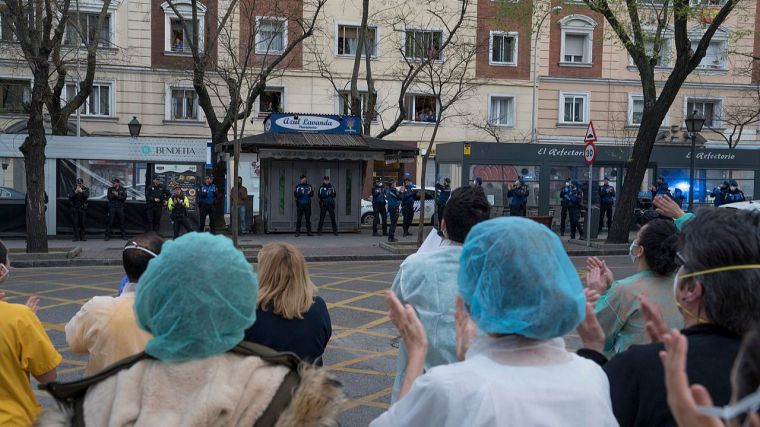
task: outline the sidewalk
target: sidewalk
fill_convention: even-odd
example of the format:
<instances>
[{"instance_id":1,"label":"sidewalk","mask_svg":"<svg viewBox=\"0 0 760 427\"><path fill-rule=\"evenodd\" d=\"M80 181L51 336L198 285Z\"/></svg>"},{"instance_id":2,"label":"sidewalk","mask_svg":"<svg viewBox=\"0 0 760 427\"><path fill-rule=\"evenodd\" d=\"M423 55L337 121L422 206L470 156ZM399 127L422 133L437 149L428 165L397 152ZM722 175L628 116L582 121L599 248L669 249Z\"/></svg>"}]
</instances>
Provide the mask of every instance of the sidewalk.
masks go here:
<instances>
[{"instance_id":1,"label":"sidewalk","mask_svg":"<svg viewBox=\"0 0 760 427\"><path fill-rule=\"evenodd\" d=\"M310 237L303 233L299 238L289 233L253 235L245 235L240 238L240 244L249 260L253 262L260 247L270 242L287 242L299 248L309 262L367 261L384 260L404 260L413 250L412 243L416 241L416 236L406 237L396 236L400 243L409 250L394 253L379 246L383 242L388 242L386 237L373 237L370 229L364 228L358 233L346 233L335 237L331 233ZM93 237L84 242L72 242L68 239L50 238L49 243L50 254L24 254L26 242L20 239L4 240L5 245L11 250L11 256L14 267L54 267L104 265L120 265L122 249L126 241L120 239L104 240L98 237ZM602 239L593 241L591 247L587 246L585 241L571 241L566 236L562 239L569 256L588 256L623 255L628 253L628 245L606 245ZM426 226L426 234L432 228Z\"/></svg>"}]
</instances>

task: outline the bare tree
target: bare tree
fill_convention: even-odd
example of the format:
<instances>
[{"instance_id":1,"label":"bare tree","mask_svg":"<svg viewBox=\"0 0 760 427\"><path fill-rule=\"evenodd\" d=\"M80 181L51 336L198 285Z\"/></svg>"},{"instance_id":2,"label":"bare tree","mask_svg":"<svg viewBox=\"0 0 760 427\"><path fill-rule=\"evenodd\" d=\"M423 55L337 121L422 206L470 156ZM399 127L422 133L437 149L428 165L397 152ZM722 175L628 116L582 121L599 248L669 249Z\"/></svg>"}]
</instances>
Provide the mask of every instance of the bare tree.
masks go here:
<instances>
[{"instance_id":1,"label":"bare tree","mask_svg":"<svg viewBox=\"0 0 760 427\"><path fill-rule=\"evenodd\" d=\"M46 108L50 115L53 133L57 135L66 135L69 116L76 111L90 95L95 74L98 48L103 44L99 36L106 17L111 0L104 0L93 32L81 31L78 18L75 22L70 22L70 18L79 16L79 8L68 0L4 0L8 10L7 21L16 40L23 60L30 68L33 78L33 84L29 106L28 135L20 149L24 156L27 189L26 220L27 252L48 252L48 246L45 213L44 171L46 138L44 125ZM86 49L85 76L76 89L76 96L65 101L61 94L67 82L68 67L79 62L78 56L72 60L73 52L78 52L81 46ZM79 34L70 44L65 43L64 37L67 30Z\"/></svg>"}]
</instances>

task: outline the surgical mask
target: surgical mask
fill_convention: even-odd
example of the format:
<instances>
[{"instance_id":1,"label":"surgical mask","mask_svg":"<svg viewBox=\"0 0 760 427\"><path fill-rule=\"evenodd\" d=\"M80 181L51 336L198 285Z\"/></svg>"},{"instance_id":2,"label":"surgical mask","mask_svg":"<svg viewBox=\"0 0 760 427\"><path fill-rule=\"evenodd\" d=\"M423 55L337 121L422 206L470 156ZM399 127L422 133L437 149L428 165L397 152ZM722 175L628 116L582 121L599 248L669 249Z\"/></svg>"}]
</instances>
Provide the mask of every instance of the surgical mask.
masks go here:
<instances>
[{"instance_id":1,"label":"surgical mask","mask_svg":"<svg viewBox=\"0 0 760 427\"><path fill-rule=\"evenodd\" d=\"M722 272L743 270L760 269L760 264L746 264L740 265L719 267L696 272L689 273L681 275L676 274L673 283L673 295L676 306L683 312L689 316L695 319L700 323L707 323L707 320L691 312L683 307L678 300L677 293L679 280L689 278Z\"/></svg>"},{"instance_id":2,"label":"surgical mask","mask_svg":"<svg viewBox=\"0 0 760 427\"><path fill-rule=\"evenodd\" d=\"M632 263L636 263L636 261L638 257L634 253L634 249L639 246L638 245L634 240L629 247L629 251L628 254L630 259Z\"/></svg>"},{"instance_id":3,"label":"surgical mask","mask_svg":"<svg viewBox=\"0 0 760 427\"><path fill-rule=\"evenodd\" d=\"M568 182L566 182L565 185L565 187L570 187L570 183Z\"/></svg>"},{"instance_id":4,"label":"surgical mask","mask_svg":"<svg viewBox=\"0 0 760 427\"><path fill-rule=\"evenodd\" d=\"M736 191L737 189L737 187L736 186L732 186L730 187L731 191Z\"/></svg>"}]
</instances>

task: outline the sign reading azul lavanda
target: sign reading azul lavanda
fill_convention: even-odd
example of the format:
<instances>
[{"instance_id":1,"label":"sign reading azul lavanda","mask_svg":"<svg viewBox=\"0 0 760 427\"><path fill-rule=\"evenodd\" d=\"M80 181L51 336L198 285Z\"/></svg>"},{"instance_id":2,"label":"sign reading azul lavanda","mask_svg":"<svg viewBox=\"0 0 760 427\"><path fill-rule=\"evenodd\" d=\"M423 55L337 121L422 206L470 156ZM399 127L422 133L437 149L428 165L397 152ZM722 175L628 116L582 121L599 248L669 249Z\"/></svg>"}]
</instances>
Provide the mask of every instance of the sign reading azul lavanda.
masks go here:
<instances>
[{"instance_id":1,"label":"sign reading azul lavanda","mask_svg":"<svg viewBox=\"0 0 760 427\"><path fill-rule=\"evenodd\" d=\"M358 116L322 115L308 115L284 113L273 113L265 120L265 129L267 132L280 133L308 133L360 135L361 122Z\"/></svg>"}]
</instances>

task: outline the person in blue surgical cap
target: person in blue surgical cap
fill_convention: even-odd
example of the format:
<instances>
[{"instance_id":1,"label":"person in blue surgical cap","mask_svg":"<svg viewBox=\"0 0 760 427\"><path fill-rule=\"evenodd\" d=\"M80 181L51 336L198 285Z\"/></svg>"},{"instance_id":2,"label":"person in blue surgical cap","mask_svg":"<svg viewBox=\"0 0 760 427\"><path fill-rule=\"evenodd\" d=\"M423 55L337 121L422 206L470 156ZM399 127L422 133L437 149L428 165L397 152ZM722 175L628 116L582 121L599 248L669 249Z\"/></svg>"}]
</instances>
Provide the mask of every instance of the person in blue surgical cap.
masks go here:
<instances>
[{"instance_id":1,"label":"person in blue surgical cap","mask_svg":"<svg viewBox=\"0 0 760 427\"><path fill-rule=\"evenodd\" d=\"M517 426L618 426L611 409L608 380L598 366L567 351L562 337L581 323L586 311L586 301L580 280L558 237L548 228L526 218L504 217L483 222L472 228L465 241L460 262L456 311L457 356L461 362L433 368L423 375L427 341L424 329L411 305L403 306L392 293L386 294L391 320L398 327L409 355L406 377L400 392L400 400L373 422L370 426Z\"/></svg>"}]
</instances>

